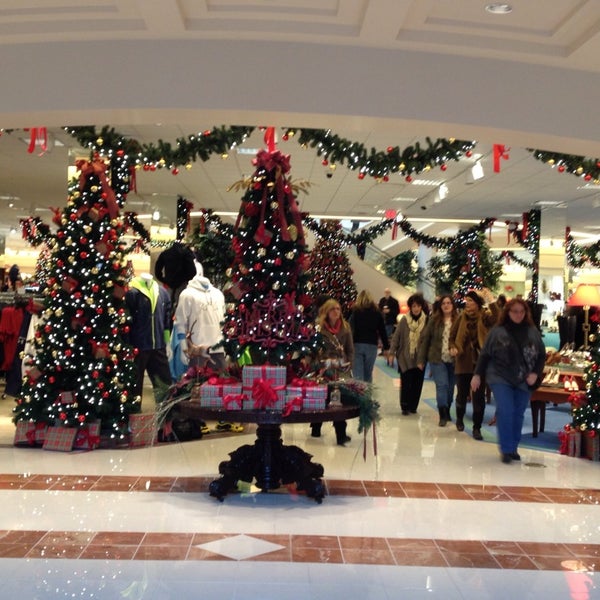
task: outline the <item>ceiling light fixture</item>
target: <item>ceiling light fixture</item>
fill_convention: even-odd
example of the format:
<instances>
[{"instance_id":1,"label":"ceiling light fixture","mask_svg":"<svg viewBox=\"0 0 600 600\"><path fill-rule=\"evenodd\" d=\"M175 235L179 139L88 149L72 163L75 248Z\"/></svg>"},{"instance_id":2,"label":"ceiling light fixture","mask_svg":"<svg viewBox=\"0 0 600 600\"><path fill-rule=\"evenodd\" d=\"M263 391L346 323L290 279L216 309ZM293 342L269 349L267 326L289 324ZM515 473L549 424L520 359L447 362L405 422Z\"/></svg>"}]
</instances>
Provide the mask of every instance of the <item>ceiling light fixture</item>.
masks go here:
<instances>
[{"instance_id":1,"label":"ceiling light fixture","mask_svg":"<svg viewBox=\"0 0 600 600\"><path fill-rule=\"evenodd\" d=\"M159 210L154 210L152 214L152 220L155 221L159 221L161 216L161 214Z\"/></svg>"},{"instance_id":2,"label":"ceiling light fixture","mask_svg":"<svg viewBox=\"0 0 600 600\"><path fill-rule=\"evenodd\" d=\"M492 3L485 6L485 11L497 15L502 15L511 13L513 9L510 4L502 3Z\"/></svg>"}]
</instances>

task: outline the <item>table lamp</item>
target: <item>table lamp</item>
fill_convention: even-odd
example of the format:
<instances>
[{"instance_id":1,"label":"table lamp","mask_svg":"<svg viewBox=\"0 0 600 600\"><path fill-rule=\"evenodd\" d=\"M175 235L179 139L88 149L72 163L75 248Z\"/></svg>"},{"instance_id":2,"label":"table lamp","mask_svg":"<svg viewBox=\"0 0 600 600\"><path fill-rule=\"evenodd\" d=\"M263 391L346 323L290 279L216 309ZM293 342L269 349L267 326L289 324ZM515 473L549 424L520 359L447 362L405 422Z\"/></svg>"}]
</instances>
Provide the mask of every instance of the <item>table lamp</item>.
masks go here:
<instances>
[{"instance_id":1,"label":"table lamp","mask_svg":"<svg viewBox=\"0 0 600 600\"><path fill-rule=\"evenodd\" d=\"M589 311L591 306L600 306L600 294L596 285L594 284L579 284L574 294L569 298L568 303L569 306L579 306L583 307L584 315L583 333L584 335L584 350L588 350L588 341L590 328L589 321Z\"/></svg>"}]
</instances>

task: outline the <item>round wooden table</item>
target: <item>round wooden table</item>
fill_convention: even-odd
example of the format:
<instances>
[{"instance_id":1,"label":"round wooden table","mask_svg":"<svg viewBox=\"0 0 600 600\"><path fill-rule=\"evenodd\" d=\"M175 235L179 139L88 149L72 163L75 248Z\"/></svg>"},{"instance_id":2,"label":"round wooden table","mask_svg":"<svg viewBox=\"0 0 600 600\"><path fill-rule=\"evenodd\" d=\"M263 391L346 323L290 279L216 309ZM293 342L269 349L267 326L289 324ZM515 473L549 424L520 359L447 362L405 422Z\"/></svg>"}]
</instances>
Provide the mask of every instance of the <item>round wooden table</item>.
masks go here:
<instances>
[{"instance_id":1,"label":"round wooden table","mask_svg":"<svg viewBox=\"0 0 600 600\"><path fill-rule=\"evenodd\" d=\"M200 406L198 402L182 401L176 407L180 415L207 421L222 421L257 424L256 440L253 445L244 445L229 453L230 459L219 464L220 478L210 483L209 494L222 502L227 493L236 489L238 480L249 482L255 481L258 488L266 492L294 482L299 490L320 504L325 494L325 487L322 481L324 470L321 464L311 462L312 456L297 446L285 446L281 439L281 425L288 423L318 423L351 419L359 416L359 406L329 406L323 410L311 411L304 410L291 413L284 417L281 412L262 410L227 410L223 408L209 408Z\"/></svg>"}]
</instances>

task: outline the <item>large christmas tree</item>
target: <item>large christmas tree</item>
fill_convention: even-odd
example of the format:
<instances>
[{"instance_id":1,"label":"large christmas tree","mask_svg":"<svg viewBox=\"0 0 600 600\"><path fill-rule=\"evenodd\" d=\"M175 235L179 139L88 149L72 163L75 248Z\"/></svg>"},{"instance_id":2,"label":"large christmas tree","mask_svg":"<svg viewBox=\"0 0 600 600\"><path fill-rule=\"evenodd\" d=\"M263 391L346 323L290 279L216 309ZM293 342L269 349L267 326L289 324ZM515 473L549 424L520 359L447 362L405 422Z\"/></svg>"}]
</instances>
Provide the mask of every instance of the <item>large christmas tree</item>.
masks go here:
<instances>
[{"instance_id":1,"label":"large christmas tree","mask_svg":"<svg viewBox=\"0 0 600 600\"><path fill-rule=\"evenodd\" d=\"M35 354L24 358L26 374L21 395L16 400L13 419L75 427L100 419L103 432L121 438L126 431L128 415L139 410L141 400L133 396L134 373L133 348L123 342L122 335L128 332L128 320L123 299L128 277L127 254L147 241L142 237L129 246L124 240L124 234L131 226L139 234L147 233L131 213L120 214L128 191L129 169L127 158L121 151L111 156L108 165L99 157L78 163L82 175L70 185L66 208L55 211L54 223L59 227L54 235L48 227L30 219L23 222L24 232L34 245L45 241L50 250L49 271L45 291L45 308L34 338Z\"/></svg>"},{"instance_id":2,"label":"large christmas tree","mask_svg":"<svg viewBox=\"0 0 600 600\"><path fill-rule=\"evenodd\" d=\"M341 235L341 225L339 221L332 220L324 223L311 254L309 274L313 284L312 292L315 298L322 297L329 297L339 301L343 314L347 317L353 304L356 299L357 291L353 276L353 272L346 251L346 246Z\"/></svg>"},{"instance_id":3,"label":"large christmas tree","mask_svg":"<svg viewBox=\"0 0 600 600\"><path fill-rule=\"evenodd\" d=\"M289 365L314 350L316 338L313 322L308 310L311 304L310 284L306 271L308 261L301 217L294 195L293 186L287 175L290 169L289 157L272 149L260 151L254 161L256 169L251 179L239 184L248 188L242 200L234 231L233 242L234 260L228 272L230 280L225 290L230 306L226 316L224 331L229 354L240 362L256 364Z\"/></svg>"},{"instance_id":4,"label":"large christmas tree","mask_svg":"<svg viewBox=\"0 0 600 600\"><path fill-rule=\"evenodd\" d=\"M588 432L588 435L600 435L600 338L596 338L590 350L590 362L585 371L584 381L586 382L585 391L575 392L576 399L573 403L571 426L583 432Z\"/></svg>"}]
</instances>

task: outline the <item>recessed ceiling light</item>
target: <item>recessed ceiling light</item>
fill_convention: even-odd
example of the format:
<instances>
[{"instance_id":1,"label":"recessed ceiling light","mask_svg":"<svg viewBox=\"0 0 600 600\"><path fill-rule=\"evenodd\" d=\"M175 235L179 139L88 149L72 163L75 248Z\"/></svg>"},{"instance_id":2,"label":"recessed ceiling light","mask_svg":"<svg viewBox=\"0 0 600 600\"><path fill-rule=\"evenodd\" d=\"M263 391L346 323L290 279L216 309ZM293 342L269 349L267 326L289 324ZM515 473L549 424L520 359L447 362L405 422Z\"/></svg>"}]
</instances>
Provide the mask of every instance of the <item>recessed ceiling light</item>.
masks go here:
<instances>
[{"instance_id":1,"label":"recessed ceiling light","mask_svg":"<svg viewBox=\"0 0 600 600\"><path fill-rule=\"evenodd\" d=\"M485 6L486 11L492 14L509 14L512 10L512 6L508 4L504 3L492 3Z\"/></svg>"}]
</instances>

